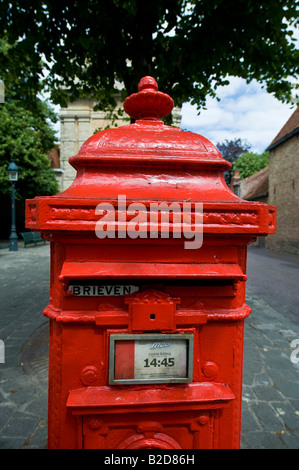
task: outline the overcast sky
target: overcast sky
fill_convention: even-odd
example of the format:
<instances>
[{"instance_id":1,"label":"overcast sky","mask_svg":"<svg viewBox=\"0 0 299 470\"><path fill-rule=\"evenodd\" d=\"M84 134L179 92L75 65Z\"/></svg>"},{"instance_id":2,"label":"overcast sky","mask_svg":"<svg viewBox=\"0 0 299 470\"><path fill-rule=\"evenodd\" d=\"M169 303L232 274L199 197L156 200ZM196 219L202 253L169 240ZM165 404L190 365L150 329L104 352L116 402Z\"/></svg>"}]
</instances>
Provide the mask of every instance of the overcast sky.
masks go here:
<instances>
[{"instance_id":1,"label":"overcast sky","mask_svg":"<svg viewBox=\"0 0 299 470\"><path fill-rule=\"evenodd\" d=\"M225 86L218 89L219 102L215 99L208 98L207 103L207 110L202 110L198 116L196 107L187 104L183 105L182 114L181 128L190 131L195 132L202 135L208 139L215 145L226 140L232 140L239 138L251 144L252 148L251 150L259 153L263 152L275 137L293 112L296 106L282 103L268 93L255 81L249 84L243 79L235 77L230 77L230 85Z\"/></svg>"}]
</instances>

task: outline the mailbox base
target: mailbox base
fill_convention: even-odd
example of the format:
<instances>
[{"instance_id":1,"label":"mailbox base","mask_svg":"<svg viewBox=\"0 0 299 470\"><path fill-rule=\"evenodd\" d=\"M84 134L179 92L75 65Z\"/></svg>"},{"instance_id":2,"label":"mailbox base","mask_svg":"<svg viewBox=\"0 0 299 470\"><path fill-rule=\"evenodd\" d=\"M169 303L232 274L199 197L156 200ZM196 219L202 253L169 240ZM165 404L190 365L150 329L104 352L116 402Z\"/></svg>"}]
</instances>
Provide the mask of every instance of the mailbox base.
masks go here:
<instances>
[{"instance_id":1,"label":"mailbox base","mask_svg":"<svg viewBox=\"0 0 299 470\"><path fill-rule=\"evenodd\" d=\"M222 445L218 442L219 434L217 430L219 420L224 408L228 407L230 402L234 399L234 395L228 385L209 382L186 384L174 388L170 386L161 388L121 390L117 387L90 387L73 390L68 395L67 406L78 419L78 438L77 447L88 449L138 449L155 448L159 449L218 448Z\"/></svg>"}]
</instances>

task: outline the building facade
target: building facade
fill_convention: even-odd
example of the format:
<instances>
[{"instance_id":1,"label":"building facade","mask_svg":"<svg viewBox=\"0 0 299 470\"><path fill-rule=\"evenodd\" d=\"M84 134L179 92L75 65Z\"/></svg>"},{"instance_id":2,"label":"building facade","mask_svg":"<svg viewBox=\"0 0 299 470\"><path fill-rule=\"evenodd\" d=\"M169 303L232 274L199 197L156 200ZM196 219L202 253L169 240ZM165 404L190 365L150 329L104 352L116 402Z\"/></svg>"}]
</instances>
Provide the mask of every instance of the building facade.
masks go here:
<instances>
[{"instance_id":1,"label":"building facade","mask_svg":"<svg viewBox=\"0 0 299 470\"><path fill-rule=\"evenodd\" d=\"M72 156L77 154L82 144L92 135L97 131L102 130L108 127L117 127L123 125L129 125L130 119L125 113L112 120L110 115L103 111L93 111L96 104L93 100L78 100L69 104L67 108L61 108L60 113L60 167L62 171L61 180L61 189L62 191L68 188L74 180L76 172L74 168L69 164L68 159ZM172 113L173 117L173 126L180 127L181 121L181 113L179 108L174 108ZM116 96L117 104L116 109L123 109L120 101Z\"/></svg>"},{"instance_id":2,"label":"building facade","mask_svg":"<svg viewBox=\"0 0 299 470\"><path fill-rule=\"evenodd\" d=\"M282 251L295 254L299 254L299 108L297 108L268 147L269 153L269 196L268 200L269 204L275 205L277 209L277 229L276 234L272 234L267 240L267 247L274 251Z\"/></svg>"},{"instance_id":3,"label":"building facade","mask_svg":"<svg viewBox=\"0 0 299 470\"><path fill-rule=\"evenodd\" d=\"M269 168L268 166L250 176L246 178L241 179L239 175L239 170L234 170L230 186L233 192L241 198L245 200L266 203L268 203L269 187ZM265 237L258 237L258 238L254 245L260 247L265 247L267 238L272 236L272 234Z\"/></svg>"},{"instance_id":4,"label":"building facade","mask_svg":"<svg viewBox=\"0 0 299 470\"><path fill-rule=\"evenodd\" d=\"M247 200L252 200L261 202L268 203L268 187L269 171L269 167L266 167L246 178L241 179L238 170L234 170L233 175L231 181L230 187L235 194L241 198Z\"/></svg>"}]
</instances>

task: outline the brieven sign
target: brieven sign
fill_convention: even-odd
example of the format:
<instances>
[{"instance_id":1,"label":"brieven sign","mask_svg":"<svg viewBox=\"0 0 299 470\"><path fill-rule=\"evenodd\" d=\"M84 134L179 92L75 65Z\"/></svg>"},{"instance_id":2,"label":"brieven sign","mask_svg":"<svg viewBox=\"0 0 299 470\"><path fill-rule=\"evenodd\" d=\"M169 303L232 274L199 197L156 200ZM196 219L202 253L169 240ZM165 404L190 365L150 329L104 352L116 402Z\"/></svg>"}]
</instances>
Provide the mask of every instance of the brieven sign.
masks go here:
<instances>
[{"instance_id":1,"label":"brieven sign","mask_svg":"<svg viewBox=\"0 0 299 470\"><path fill-rule=\"evenodd\" d=\"M70 285L68 289L68 294L76 296L117 296L128 295L133 293L139 290L139 286L127 285Z\"/></svg>"}]
</instances>

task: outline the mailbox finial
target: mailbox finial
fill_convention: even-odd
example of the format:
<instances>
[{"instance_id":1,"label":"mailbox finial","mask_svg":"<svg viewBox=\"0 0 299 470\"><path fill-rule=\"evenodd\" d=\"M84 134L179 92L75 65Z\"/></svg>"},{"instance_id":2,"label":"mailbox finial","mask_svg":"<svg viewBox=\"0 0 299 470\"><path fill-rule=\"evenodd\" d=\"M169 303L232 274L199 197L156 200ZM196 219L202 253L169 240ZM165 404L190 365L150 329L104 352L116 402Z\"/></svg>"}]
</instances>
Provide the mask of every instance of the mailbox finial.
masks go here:
<instances>
[{"instance_id":1,"label":"mailbox finial","mask_svg":"<svg viewBox=\"0 0 299 470\"><path fill-rule=\"evenodd\" d=\"M145 89L153 89L156 91L158 91L158 85L156 81L153 77L149 76L144 76L139 82L138 86L138 90L139 92Z\"/></svg>"},{"instance_id":2,"label":"mailbox finial","mask_svg":"<svg viewBox=\"0 0 299 470\"><path fill-rule=\"evenodd\" d=\"M153 77L145 76L140 81L138 87L138 93L135 93L126 98L124 102L124 110L132 119L155 120L165 117L172 111L174 104L172 98L168 95L157 90L159 89L156 81Z\"/></svg>"}]
</instances>

